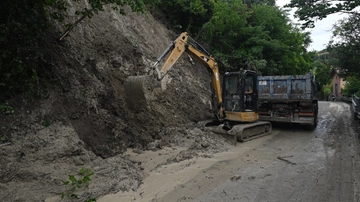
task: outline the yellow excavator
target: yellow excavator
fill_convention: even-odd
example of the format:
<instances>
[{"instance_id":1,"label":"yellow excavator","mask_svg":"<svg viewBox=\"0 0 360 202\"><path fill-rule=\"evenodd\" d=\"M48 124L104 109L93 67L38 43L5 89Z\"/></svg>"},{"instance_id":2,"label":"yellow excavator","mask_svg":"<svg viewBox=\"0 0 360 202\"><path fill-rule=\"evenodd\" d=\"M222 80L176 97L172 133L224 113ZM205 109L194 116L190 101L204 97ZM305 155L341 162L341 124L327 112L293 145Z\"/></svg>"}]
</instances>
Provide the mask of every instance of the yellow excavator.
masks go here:
<instances>
[{"instance_id":1,"label":"yellow excavator","mask_svg":"<svg viewBox=\"0 0 360 202\"><path fill-rule=\"evenodd\" d=\"M189 36L187 32L183 32L177 39L173 41L170 45L161 55L152 67L152 70L157 71L157 80L162 80L167 73L184 52L188 53L190 58L194 57L205 65L211 71L212 101L212 112L216 120L207 124L207 126L222 125L225 134L233 135L235 142L240 141L247 141L259 137L270 134L272 130L272 126L270 122L266 122L258 121L257 84L257 75L255 71L247 70L236 72L226 72L224 75L220 76L218 65L214 57L210 54L198 43ZM161 64L161 67L157 67Z\"/></svg>"}]
</instances>

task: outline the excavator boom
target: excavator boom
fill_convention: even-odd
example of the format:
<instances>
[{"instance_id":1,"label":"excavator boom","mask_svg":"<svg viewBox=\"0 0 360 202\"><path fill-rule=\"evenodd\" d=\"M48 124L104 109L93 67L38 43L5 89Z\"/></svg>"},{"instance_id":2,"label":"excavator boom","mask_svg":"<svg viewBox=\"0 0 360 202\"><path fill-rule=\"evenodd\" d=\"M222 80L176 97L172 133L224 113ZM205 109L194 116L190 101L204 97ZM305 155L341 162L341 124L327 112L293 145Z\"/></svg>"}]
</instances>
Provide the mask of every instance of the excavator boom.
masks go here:
<instances>
[{"instance_id":1,"label":"excavator boom","mask_svg":"<svg viewBox=\"0 0 360 202\"><path fill-rule=\"evenodd\" d=\"M153 67L156 71L158 76L158 80L161 80L172 67L181 56L185 52L186 52L201 62L207 67L211 69L212 75L211 74L212 82L212 86L214 90L217 104L217 113L216 115L219 119L224 117L223 113L224 111L222 104L223 103L221 91L221 85L219 73L219 69L217 63L213 57L203 48L198 43L194 41L195 45L201 48L196 48L193 44L188 43L189 37L187 32L183 32L177 39L173 41L170 45L161 55L154 64ZM163 63L160 69L156 67L163 61Z\"/></svg>"}]
</instances>

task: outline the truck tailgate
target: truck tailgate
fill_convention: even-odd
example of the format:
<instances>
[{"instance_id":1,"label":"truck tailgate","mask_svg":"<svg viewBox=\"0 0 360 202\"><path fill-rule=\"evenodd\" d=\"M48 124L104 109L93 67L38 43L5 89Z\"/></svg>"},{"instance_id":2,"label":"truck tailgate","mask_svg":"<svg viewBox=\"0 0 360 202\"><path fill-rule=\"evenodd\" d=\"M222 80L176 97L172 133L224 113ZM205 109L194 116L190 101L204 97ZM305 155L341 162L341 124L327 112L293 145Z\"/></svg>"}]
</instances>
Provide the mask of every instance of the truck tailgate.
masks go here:
<instances>
[{"instance_id":1,"label":"truck tailgate","mask_svg":"<svg viewBox=\"0 0 360 202\"><path fill-rule=\"evenodd\" d=\"M312 101L313 99L315 90L314 89L315 87L312 81L312 74L307 74L305 75L299 75L277 76L258 76L258 89L259 101L263 100L280 101L288 102L295 101L307 101L305 100Z\"/></svg>"}]
</instances>

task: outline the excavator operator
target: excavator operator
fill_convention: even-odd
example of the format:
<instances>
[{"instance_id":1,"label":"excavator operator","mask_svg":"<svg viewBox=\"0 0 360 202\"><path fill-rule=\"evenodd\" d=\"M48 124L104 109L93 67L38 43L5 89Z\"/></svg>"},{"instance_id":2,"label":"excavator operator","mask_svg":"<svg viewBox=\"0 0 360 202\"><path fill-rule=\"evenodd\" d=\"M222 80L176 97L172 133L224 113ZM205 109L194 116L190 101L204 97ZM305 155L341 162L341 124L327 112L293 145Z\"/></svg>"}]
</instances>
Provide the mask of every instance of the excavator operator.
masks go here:
<instances>
[{"instance_id":1,"label":"excavator operator","mask_svg":"<svg viewBox=\"0 0 360 202\"><path fill-rule=\"evenodd\" d=\"M253 90L251 85L249 85L246 90L245 93L245 94L249 94L253 93Z\"/></svg>"},{"instance_id":2,"label":"excavator operator","mask_svg":"<svg viewBox=\"0 0 360 202\"><path fill-rule=\"evenodd\" d=\"M245 80L245 109L248 110L252 110L253 108L253 96L254 96L253 92L253 88L252 83L253 83L253 79L250 77Z\"/></svg>"}]
</instances>

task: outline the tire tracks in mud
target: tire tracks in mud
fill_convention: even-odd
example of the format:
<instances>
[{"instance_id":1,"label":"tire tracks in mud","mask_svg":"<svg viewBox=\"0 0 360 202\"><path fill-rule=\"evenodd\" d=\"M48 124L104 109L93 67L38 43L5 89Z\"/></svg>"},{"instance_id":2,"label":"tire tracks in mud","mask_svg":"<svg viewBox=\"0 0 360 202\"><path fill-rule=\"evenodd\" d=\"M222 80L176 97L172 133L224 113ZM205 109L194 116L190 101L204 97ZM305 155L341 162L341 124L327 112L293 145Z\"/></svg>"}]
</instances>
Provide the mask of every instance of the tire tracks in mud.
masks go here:
<instances>
[{"instance_id":1,"label":"tire tracks in mud","mask_svg":"<svg viewBox=\"0 0 360 202\"><path fill-rule=\"evenodd\" d=\"M325 201L329 202L348 201L359 202L360 184L360 157L359 140L357 136L356 126L349 115L350 106L345 103L338 103L320 102L319 118L318 127L313 131L305 130L301 128L275 128L271 135L240 144L230 151L217 154L211 159L196 158L179 163L163 166L152 172L153 181L145 186L154 189L145 191L136 196L137 201L154 201L158 202L167 201L186 201L190 202L211 201L259 201L280 202L303 201ZM286 161L282 160L276 157L283 157ZM157 185L159 181L163 183Z\"/></svg>"},{"instance_id":2,"label":"tire tracks in mud","mask_svg":"<svg viewBox=\"0 0 360 202\"><path fill-rule=\"evenodd\" d=\"M326 122L331 123L326 125L326 133L323 133L321 137L324 141L325 147L328 147L334 150L334 158L331 158L328 162L326 176L325 180L327 181L326 187L330 190L326 199L326 201L352 201L357 202L359 199L359 190L358 186L359 174L356 169L359 163L359 145L356 136L356 132L354 129L354 124L351 118L351 111L350 107L347 103L337 102L335 103L329 103L330 113L326 113L324 119L325 117Z\"/></svg>"},{"instance_id":3,"label":"tire tracks in mud","mask_svg":"<svg viewBox=\"0 0 360 202\"><path fill-rule=\"evenodd\" d=\"M357 170L359 163L359 147L356 143L356 134L349 115L349 105L345 103L336 103L320 102L319 126L313 131L306 131L301 129L280 129L278 134L273 134L265 141L258 145L250 144L241 144L242 148L246 145L255 147L238 154L238 158L228 160L224 165L217 164L211 168L218 170L211 170L211 176L213 180L206 190L206 181L199 176L193 180L200 189L201 193L196 194L190 189L196 184L189 182L180 189L176 190L157 201L167 201L164 199L174 199L184 201L287 201L352 201L357 202L359 198L359 174ZM294 164L289 164L276 158L276 156L293 156L288 159ZM228 178L230 174L237 176L235 182Z\"/></svg>"}]
</instances>

